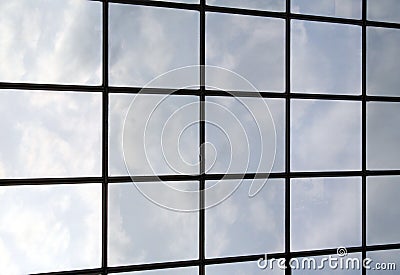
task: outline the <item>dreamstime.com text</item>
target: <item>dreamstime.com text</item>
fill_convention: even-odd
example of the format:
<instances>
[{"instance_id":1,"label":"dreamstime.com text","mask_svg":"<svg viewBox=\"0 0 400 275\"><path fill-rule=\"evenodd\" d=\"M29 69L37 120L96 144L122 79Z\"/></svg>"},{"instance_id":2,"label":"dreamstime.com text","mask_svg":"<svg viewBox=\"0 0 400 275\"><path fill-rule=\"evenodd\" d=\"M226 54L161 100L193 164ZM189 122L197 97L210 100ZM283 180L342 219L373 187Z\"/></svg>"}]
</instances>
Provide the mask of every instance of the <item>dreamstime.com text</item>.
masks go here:
<instances>
[{"instance_id":1,"label":"dreamstime.com text","mask_svg":"<svg viewBox=\"0 0 400 275\"><path fill-rule=\"evenodd\" d=\"M342 247L337 249L337 255L331 255L323 257L313 258L315 257L293 258L288 261L284 258L275 259L275 258L268 259L267 254L262 258L257 261L257 264L260 269L267 269L272 270L277 268L283 270L289 267L294 270L324 270L328 269L337 270L360 270L364 267L366 270L370 270L391 271L396 270L396 263L387 263L375 262L370 258L366 258L362 260L360 258L352 257L347 257L347 249Z\"/></svg>"}]
</instances>

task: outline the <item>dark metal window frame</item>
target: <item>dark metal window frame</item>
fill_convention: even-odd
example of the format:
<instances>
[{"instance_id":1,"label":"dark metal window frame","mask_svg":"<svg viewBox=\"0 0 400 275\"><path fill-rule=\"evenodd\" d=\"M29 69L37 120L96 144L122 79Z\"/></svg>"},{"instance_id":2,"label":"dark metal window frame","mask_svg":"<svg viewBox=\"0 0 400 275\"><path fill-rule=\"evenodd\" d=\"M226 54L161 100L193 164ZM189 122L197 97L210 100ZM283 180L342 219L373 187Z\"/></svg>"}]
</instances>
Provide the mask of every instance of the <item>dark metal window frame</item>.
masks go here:
<instances>
[{"instance_id":1,"label":"dark metal window frame","mask_svg":"<svg viewBox=\"0 0 400 275\"><path fill-rule=\"evenodd\" d=\"M288 260L299 257L328 255L336 253L336 248L329 249L300 251L294 252L290 250L290 180L296 178L329 177L362 177L362 242L361 246L347 248L349 253L361 252L363 260L369 251L385 251L393 249L400 249L400 243L367 246L366 229L366 182L368 176L400 175L400 170L367 170L366 163L366 108L367 102L400 102L400 97L388 96L368 96L366 89L366 65L367 27L379 27L400 29L400 23L392 23L372 21L367 20L367 0L362 0L362 19L350 19L322 16L295 14L290 12L290 0L286 0L286 12L278 12L222 7L210 6L206 4L206 0L200 0L200 4L190 4L170 2L139 0L90 0L102 3L102 82L102 86L13 83L0 82L0 93L3 89L90 92L102 93L102 174L98 177L6 179L0 179L0 186L37 185L72 184L97 183L102 184L102 263L100 268L43 273L41 274L107 274L133 271L188 267L199 267L199 275L204 275L206 266L218 264L246 262L255 261L264 256L260 254L229 257L205 258L205 210L199 210L199 258L194 260L165 262L123 266L109 267L107 263L108 255L108 183L132 182L132 178L128 176L109 176L108 168L109 94L127 93L134 94L140 91L141 87L109 87L108 61L109 3L116 3L134 5L149 6L198 11L200 15L200 55L199 65L205 65L205 55L206 13L210 12L279 18L285 20L285 89L283 93L261 92L262 97L269 98L280 98L285 100L285 172L268 174L264 173L229 174L205 174L205 147L201 147L201 158L199 175L191 175L133 176L134 180L140 182L161 181L184 181L188 180L199 181L199 189L204 189L207 180L229 179L278 178L285 180L285 241L284 252L268 254L269 258L284 258ZM291 99L311 99L357 101L362 103L362 170L350 171L304 172L291 172L290 165L290 109ZM356 25L361 27L362 43L362 95L339 95L294 93L290 91L291 23L293 19L300 20ZM205 89L205 72L201 69L200 76L200 88L196 90L178 90L175 95L194 95L199 97L200 103L204 102L208 96L224 96L253 97L259 95L251 92L241 91L227 93ZM205 111L204 104L200 104L200 145L205 142ZM147 94L167 94L167 89L146 89ZM200 205L204 204L205 197L200 194ZM289 275L293 272L289 267L284 274ZM366 275L366 269L362 268L362 274Z\"/></svg>"}]
</instances>

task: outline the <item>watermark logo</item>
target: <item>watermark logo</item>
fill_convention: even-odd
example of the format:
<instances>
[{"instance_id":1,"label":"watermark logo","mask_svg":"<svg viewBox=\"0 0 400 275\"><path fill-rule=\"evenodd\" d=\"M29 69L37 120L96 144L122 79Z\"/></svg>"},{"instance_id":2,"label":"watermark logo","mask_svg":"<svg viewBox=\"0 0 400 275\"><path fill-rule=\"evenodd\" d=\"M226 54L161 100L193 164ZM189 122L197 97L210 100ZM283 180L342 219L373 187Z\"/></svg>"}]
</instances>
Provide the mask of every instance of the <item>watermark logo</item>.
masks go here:
<instances>
[{"instance_id":1,"label":"watermark logo","mask_svg":"<svg viewBox=\"0 0 400 275\"><path fill-rule=\"evenodd\" d=\"M340 257L344 257L348 255L347 249L344 247L341 247L337 248L337 255Z\"/></svg>"},{"instance_id":2,"label":"watermark logo","mask_svg":"<svg viewBox=\"0 0 400 275\"><path fill-rule=\"evenodd\" d=\"M257 264L260 269L267 270L279 269L284 270L290 267L292 270L325 270L329 269L334 270L361 270L363 267L367 270L396 270L396 263L389 263L375 262L370 258L361 259L357 257L348 257L348 250L344 247L339 247L337 250L337 255L332 255L320 257L313 257L293 258L288 261L284 258L275 259L275 258L268 259L267 253L263 258L260 258L257 262Z\"/></svg>"},{"instance_id":3,"label":"watermark logo","mask_svg":"<svg viewBox=\"0 0 400 275\"><path fill-rule=\"evenodd\" d=\"M134 176L146 174L157 178L165 170L167 174L184 175L199 174L202 163L206 174L221 163L220 159L228 160L228 164L218 169L218 174L247 173L251 167L251 172L263 171L263 180L253 180L249 187L249 197L256 196L266 182L275 160L276 142L275 126L269 107L256 88L247 80L238 74L223 68L212 66L190 66L173 70L159 76L151 81L133 98L126 115L123 128L122 145L125 164L129 174L138 190L148 199L165 208L178 211L196 211L217 205L234 193L242 182L239 178L236 184L220 184L226 177L202 190L191 190L175 183L160 182L163 184L140 183L134 182ZM199 91L200 83L199 78L200 72L204 72L206 80L206 89L224 92L225 97L218 100L207 99L200 102L199 96L185 102L185 97L172 95L178 91L191 89ZM205 123L206 135L206 142L200 145L193 140L198 140L200 123ZM207 139L208 132L218 134L223 144L214 144ZM251 93L252 97L231 97L233 89ZM150 99L148 95L154 87L168 88L165 93L154 95ZM200 191L206 198L204 205L199 203ZM205 150L205 159L200 159L200 151Z\"/></svg>"}]
</instances>

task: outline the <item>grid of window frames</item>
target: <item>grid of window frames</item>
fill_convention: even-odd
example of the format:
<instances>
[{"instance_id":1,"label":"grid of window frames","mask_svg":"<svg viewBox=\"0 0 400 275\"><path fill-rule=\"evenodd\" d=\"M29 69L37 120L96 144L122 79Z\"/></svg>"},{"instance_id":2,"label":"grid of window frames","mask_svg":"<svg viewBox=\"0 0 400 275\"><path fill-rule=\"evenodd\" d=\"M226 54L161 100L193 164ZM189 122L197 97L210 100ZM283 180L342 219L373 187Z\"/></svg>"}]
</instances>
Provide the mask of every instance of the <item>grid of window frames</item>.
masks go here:
<instances>
[{"instance_id":1,"label":"grid of window frames","mask_svg":"<svg viewBox=\"0 0 400 275\"><path fill-rule=\"evenodd\" d=\"M116 0L89 1L81 0L19 0L0 3L0 84L2 137L0 158L0 274L40 273L47 274L261 274L309 274L309 270L284 269L260 270L256 262L267 253L269 258L299 259L310 256L318 258L336 254L338 247L346 247L349 255L362 259L369 257L377 261L398 262L400 248L399 221L400 137L400 79L400 2L395 0L276 0L262 1L194 0L178 1ZM132 179L125 171L120 144L123 121L132 98L140 96L151 102L170 91L159 86L136 95L149 80L168 70L193 64L221 66L241 74L261 91L262 99L252 92L235 90L229 94L200 85L197 89L183 89L170 96L173 109L192 102L216 102L240 113L235 97L247 100L250 109L252 100L264 100L268 103L275 122L277 137L276 161L270 174L266 170L236 171L226 176L223 171L229 160L222 155L214 169L206 172L207 155L202 143L213 141L222 148L220 134L200 120L211 115L200 103L197 128L188 139L184 153L201 159L197 172L179 175L166 167L158 167L159 178L143 172L131 176L141 184L160 184L159 180L186 188L203 189L223 178L222 184L232 184L244 178L240 188L223 203L214 208L188 213L168 211L149 202L132 185ZM253 179L267 177L269 182L255 198L247 198L247 187ZM374 274L379 272L362 268L341 273ZM199 71L200 83L207 83L206 73ZM200 206L208 198L199 195Z\"/></svg>"}]
</instances>

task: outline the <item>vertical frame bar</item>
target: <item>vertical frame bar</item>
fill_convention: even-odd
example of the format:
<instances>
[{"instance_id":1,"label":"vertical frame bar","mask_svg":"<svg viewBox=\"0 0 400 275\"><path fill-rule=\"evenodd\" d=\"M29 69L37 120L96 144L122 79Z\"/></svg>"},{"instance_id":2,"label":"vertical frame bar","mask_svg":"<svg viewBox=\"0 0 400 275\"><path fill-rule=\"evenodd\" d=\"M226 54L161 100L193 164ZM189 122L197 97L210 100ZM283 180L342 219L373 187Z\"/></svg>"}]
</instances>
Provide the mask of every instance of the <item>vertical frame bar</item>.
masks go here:
<instances>
[{"instance_id":1,"label":"vertical frame bar","mask_svg":"<svg viewBox=\"0 0 400 275\"><path fill-rule=\"evenodd\" d=\"M290 142L290 124L291 120L290 117L291 99L290 95L291 91L291 15L291 0L286 0L286 7L285 30L285 96L286 94L285 103L285 174L286 172L285 179L285 246L286 264L290 261L291 257L290 250L290 239L291 235L290 230L291 227L290 222L290 217L291 213L290 208L290 201L291 199L290 194L291 186L290 169L291 171L290 162L290 153L291 149ZM291 275L291 269L289 265L285 271L285 275Z\"/></svg>"},{"instance_id":2,"label":"vertical frame bar","mask_svg":"<svg viewBox=\"0 0 400 275\"><path fill-rule=\"evenodd\" d=\"M103 34L102 41L102 72L103 82L102 89L103 87L102 96L102 273L107 275L108 263L108 104L109 106L108 89L109 82L108 79L108 19L109 5L108 0L103 0L102 5Z\"/></svg>"},{"instance_id":3,"label":"vertical frame bar","mask_svg":"<svg viewBox=\"0 0 400 275\"><path fill-rule=\"evenodd\" d=\"M366 146L366 121L367 117L366 112L367 89L366 68L367 53L366 50L367 42L366 38L367 14L367 0L362 0L362 65L361 63L362 69L362 195L361 201L362 203L362 260L366 259L367 243L367 228L366 221L367 217L366 210L367 206L366 197L367 197L366 193L367 183L366 185L367 178L366 176L367 172L366 161L367 157ZM362 274L365 275L367 274L366 268L362 265Z\"/></svg>"},{"instance_id":4,"label":"vertical frame bar","mask_svg":"<svg viewBox=\"0 0 400 275\"><path fill-rule=\"evenodd\" d=\"M204 210L205 202L205 172L206 174L205 165L206 158L205 147L205 143L206 139L205 132L205 69L205 62L206 46L205 42L206 30L206 17L205 12L206 4L206 0L200 0L200 73L200 93L199 97L200 103L200 137L199 141L200 157L200 179L199 183L200 193L199 191L200 196L199 201L200 205L199 216L199 257L200 261L199 272L200 275L205 275L205 208Z\"/></svg>"}]
</instances>

